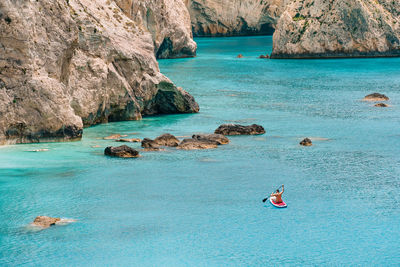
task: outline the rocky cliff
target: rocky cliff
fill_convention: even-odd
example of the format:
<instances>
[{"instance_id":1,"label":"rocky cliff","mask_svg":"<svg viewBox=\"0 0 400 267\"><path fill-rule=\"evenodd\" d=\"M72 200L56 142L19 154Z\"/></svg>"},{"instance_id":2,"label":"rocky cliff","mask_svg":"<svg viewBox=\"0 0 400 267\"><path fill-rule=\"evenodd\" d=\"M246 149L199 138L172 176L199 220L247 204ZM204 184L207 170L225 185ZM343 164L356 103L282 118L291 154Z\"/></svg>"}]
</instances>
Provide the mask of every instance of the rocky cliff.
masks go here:
<instances>
[{"instance_id":1,"label":"rocky cliff","mask_svg":"<svg viewBox=\"0 0 400 267\"><path fill-rule=\"evenodd\" d=\"M98 0L2 0L0 4L0 144L77 139L81 137L83 127L103 122L125 120L136 120L147 114L187 112L198 112L198 106L192 96L176 86L160 72L153 52L161 50L153 46L158 37L148 29L154 24L151 20L143 21L139 18L131 19L126 10L119 7L124 1ZM163 32L169 32L164 37L174 32L168 23L156 26ZM160 10L147 11L155 13Z\"/></svg>"},{"instance_id":2,"label":"rocky cliff","mask_svg":"<svg viewBox=\"0 0 400 267\"><path fill-rule=\"evenodd\" d=\"M272 34L276 23L284 7L284 0L185 0L191 16L193 32L195 36L224 36L247 35L259 35Z\"/></svg>"},{"instance_id":3,"label":"rocky cliff","mask_svg":"<svg viewBox=\"0 0 400 267\"><path fill-rule=\"evenodd\" d=\"M129 18L133 20L138 25L148 30L151 34L154 41L155 53L158 58L192 57L196 55L197 44L192 40L191 22L189 13L183 0L114 0L117 4Z\"/></svg>"},{"instance_id":4,"label":"rocky cliff","mask_svg":"<svg viewBox=\"0 0 400 267\"><path fill-rule=\"evenodd\" d=\"M400 5L398 1L386 0L296 0L286 6L285 10L279 20L273 39L273 49L272 58L309 58L344 57L383 56L400 56Z\"/></svg>"}]
</instances>

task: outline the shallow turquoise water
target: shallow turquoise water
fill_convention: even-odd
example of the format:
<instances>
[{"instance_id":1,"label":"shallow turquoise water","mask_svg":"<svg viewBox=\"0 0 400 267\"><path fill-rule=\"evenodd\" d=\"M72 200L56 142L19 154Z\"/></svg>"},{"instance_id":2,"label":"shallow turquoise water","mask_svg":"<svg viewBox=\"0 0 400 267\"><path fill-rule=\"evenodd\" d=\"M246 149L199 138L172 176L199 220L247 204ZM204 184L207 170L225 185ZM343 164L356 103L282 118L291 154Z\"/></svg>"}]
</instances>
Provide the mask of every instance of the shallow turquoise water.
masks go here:
<instances>
[{"instance_id":1,"label":"shallow turquoise water","mask_svg":"<svg viewBox=\"0 0 400 267\"><path fill-rule=\"evenodd\" d=\"M197 39L199 47L197 59L160 60L161 70L176 83L193 93L202 108L199 114L148 117L141 121L111 123L85 129L82 142L37 144L0 147L0 265L63 266L105 265L110 266L228 266L303 265L400 265L400 155L400 59L280 60L260 60L256 56L271 51L271 37ZM100 139L114 133L129 134L133 137L155 137L166 132L182 137L197 132L211 132L220 124L229 122L262 124L268 132L264 135L231 137L231 144L207 151L168 151L143 153L141 158L128 160L103 157L103 148L116 143ZM26 227L38 214L78 219L76 223L35 232ZM283 183L286 188L284 198L288 205L288 209L278 210L261 202L265 195ZM376 91L384 93L391 98L390 108L376 108L370 103L360 102L361 97ZM307 148L297 145L306 136L311 137L315 145ZM48 152L27 152L38 148L48 148ZM240 52L246 57L240 59L235 58Z\"/></svg>"}]
</instances>

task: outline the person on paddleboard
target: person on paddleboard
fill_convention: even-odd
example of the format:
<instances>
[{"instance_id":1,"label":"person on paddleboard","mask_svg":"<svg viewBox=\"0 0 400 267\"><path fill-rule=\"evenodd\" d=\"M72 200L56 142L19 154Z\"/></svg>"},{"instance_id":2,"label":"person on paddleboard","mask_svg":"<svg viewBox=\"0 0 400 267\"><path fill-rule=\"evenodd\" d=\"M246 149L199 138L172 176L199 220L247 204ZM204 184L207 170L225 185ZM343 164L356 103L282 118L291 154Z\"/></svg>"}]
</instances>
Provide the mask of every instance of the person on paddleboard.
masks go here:
<instances>
[{"instance_id":1,"label":"person on paddleboard","mask_svg":"<svg viewBox=\"0 0 400 267\"><path fill-rule=\"evenodd\" d=\"M282 185L282 192L278 191L280 190L278 188L275 193L271 193L270 197L273 201L274 202L278 204L283 202L282 197L282 195L284 191L284 185Z\"/></svg>"}]
</instances>

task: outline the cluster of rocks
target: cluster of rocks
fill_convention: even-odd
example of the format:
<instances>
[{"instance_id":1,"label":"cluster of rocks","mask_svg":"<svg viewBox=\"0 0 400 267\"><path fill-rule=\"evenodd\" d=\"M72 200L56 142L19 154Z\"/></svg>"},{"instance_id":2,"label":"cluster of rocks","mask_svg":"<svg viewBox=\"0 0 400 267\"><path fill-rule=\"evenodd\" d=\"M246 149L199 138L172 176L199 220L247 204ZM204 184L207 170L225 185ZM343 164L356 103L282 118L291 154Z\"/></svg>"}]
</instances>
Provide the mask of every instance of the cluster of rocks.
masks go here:
<instances>
[{"instance_id":1,"label":"cluster of rocks","mask_svg":"<svg viewBox=\"0 0 400 267\"><path fill-rule=\"evenodd\" d=\"M386 95L378 93L373 93L368 95L363 98L363 101L378 102L385 101L389 101L389 97L386 96ZM377 103L373 106L378 107L389 107L389 105L385 103Z\"/></svg>"},{"instance_id":2,"label":"cluster of rocks","mask_svg":"<svg viewBox=\"0 0 400 267\"><path fill-rule=\"evenodd\" d=\"M166 147L173 147L177 149L187 150L204 149L209 149L216 148L220 145L229 144L229 139L225 136L234 135L253 135L264 134L265 132L263 127L255 124L246 126L235 124L223 124L216 129L213 134L195 134L190 138L186 138L181 141L173 135L168 133L162 135L154 139L144 138L141 142L141 147L146 151L159 151ZM124 158L132 158L139 157L139 152L128 146L124 145L122 146L114 147L110 146L105 149L104 154L110 156Z\"/></svg>"}]
</instances>

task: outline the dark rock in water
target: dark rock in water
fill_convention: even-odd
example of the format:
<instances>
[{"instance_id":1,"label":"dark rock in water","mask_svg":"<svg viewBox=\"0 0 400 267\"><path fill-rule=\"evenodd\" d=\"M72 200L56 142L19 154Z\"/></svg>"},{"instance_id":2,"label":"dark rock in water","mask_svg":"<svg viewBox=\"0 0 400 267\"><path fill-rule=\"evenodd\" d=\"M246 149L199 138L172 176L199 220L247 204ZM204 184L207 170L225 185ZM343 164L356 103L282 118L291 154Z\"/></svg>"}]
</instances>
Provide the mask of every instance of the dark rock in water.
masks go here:
<instances>
[{"instance_id":1,"label":"dark rock in water","mask_svg":"<svg viewBox=\"0 0 400 267\"><path fill-rule=\"evenodd\" d=\"M229 143L229 139L223 135L221 134L196 134L192 136L192 139L203 141L215 142L219 145L227 144Z\"/></svg>"},{"instance_id":2,"label":"dark rock in water","mask_svg":"<svg viewBox=\"0 0 400 267\"><path fill-rule=\"evenodd\" d=\"M243 56L244 55L240 54L236 57L239 58L243 58Z\"/></svg>"},{"instance_id":3,"label":"dark rock in water","mask_svg":"<svg viewBox=\"0 0 400 267\"><path fill-rule=\"evenodd\" d=\"M32 225L44 228L47 228L53 225L54 225L61 220L60 218L56 218L45 216L37 216L33 222Z\"/></svg>"},{"instance_id":4,"label":"dark rock in water","mask_svg":"<svg viewBox=\"0 0 400 267\"><path fill-rule=\"evenodd\" d=\"M123 145L122 146L114 147L111 146L106 148L104 152L105 155L116 157L125 158L134 158L139 157L139 152L129 146Z\"/></svg>"},{"instance_id":5,"label":"dark rock in water","mask_svg":"<svg viewBox=\"0 0 400 267\"><path fill-rule=\"evenodd\" d=\"M154 140L148 138L144 138L142 141L142 147L144 148L153 149L157 149L161 147L162 146L174 147L178 146L179 142L179 141L176 137L172 135L167 133L168 134L164 134L158 137Z\"/></svg>"},{"instance_id":6,"label":"dark rock in water","mask_svg":"<svg viewBox=\"0 0 400 267\"><path fill-rule=\"evenodd\" d=\"M259 58L262 59L267 59L271 57L267 54L265 55L260 55Z\"/></svg>"},{"instance_id":7,"label":"dark rock in water","mask_svg":"<svg viewBox=\"0 0 400 267\"><path fill-rule=\"evenodd\" d=\"M177 148L180 149L187 150L204 149L208 149L217 148L218 144L217 142L213 141L198 140L191 138L193 139L185 139L181 142Z\"/></svg>"},{"instance_id":8,"label":"dark rock in water","mask_svg":"<svg viewBox=\"0 0 400 267\"><path fill-rule=\"evenodd\" d=\"M263 134L265 133L265 129L260 125L254 124L247 126L240 125L236 124L224 124L220 126L215 130L215 134L230 135L256 135Z\"/></svg>"},{"instance_id":9,"label":"dark rock in water","mask_svg":"<svg viewBox=\"0 0 400 267\"><path fill-rule=\"evenodd\" d=\"M312 141L308 138L303 139L300 143L300 145L305 146L312 146Z\"/></svg>"},{"instance_id":10,"label":"dark rock in water","mask_svg":"<svg viewBox=\"0 0 400 267\"><path fill-rule=\"evenodd\" d=\"M141 146L144 148L158 149L160 146L153 140L148 138L144 138L141 143Z\"/></svg>"},{"instance_id":11,"label":"dark rock in water","mask_svg":"<svg viewBox=\"0 0 400 267\"><path fill-rule=\"evenodd\" d=\"M388 101L389 99L390 98L386 96L386 95L378 93L375 93L365 96L363 100L366 101Z\"/></svg>"},{"instance_id":12,"label":"dark rock in water","mask_svg":"<svg viewBox=\"0 0 400 267\"><path fill-rule=\"evenodd\" d=\"M157 145L162 146L174 147L178 146L179 142L179 140L174 136L168 133L166 133L156 138L154 141Z\"/></svg>"},{"instance_id":13,"label":"dark rock in water","mask_svg":"<svg viewBox=\"0 0 400 267\"><path fill-rule=\"evenodd\" d=\"M373 106L378 107L388 107L390 106L384 103L378 103Z\"/></svg>"},{"instance_id":14,"label":"dark rock in water","mask_svg":"<svg viewBox=\"0 0 400 267\"><path fill-rule=\"evenodd\" d=\"M131 142L129 143L137 142L141 142L141 139L137 138L132 138L128 139L119 139L114 141L119 142Z\"/></svg>"}]
</instances>

